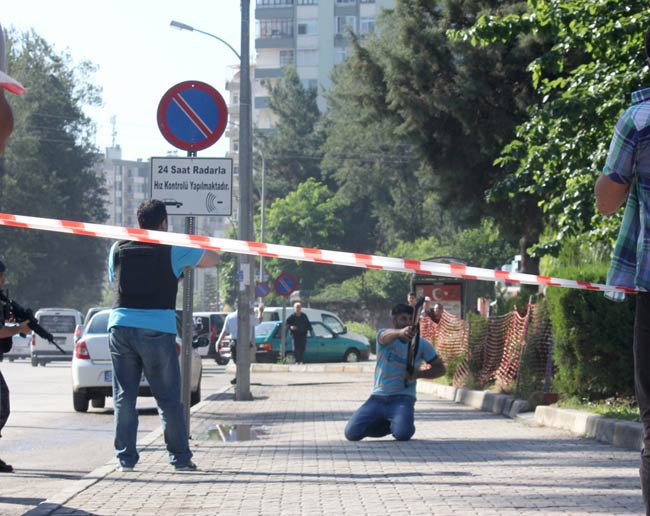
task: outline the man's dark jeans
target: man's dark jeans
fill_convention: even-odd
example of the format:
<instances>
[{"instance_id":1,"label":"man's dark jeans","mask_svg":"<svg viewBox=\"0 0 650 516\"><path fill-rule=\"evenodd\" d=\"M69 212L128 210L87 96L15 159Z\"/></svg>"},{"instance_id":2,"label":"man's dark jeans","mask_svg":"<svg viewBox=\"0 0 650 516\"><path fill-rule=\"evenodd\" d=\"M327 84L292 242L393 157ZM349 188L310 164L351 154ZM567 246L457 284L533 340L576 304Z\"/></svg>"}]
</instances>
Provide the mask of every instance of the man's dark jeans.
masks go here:
<instances>
[{"instance_id":1,"label":"man's dark jeans","mask_svg":"<svg viewBox=\"0 0 650 516\"><path fill-rule=\"evenodd\" d=\"M306 349L307 339L307 334L298 334L294 333L292 336L294 347L295 359L297 363L304 363L304 354Z\"/></svg>"},{"instance_id":2,"label":"man's dark jeans","mask_svg":"<svg viewBox=\"0 0 650 516\"><path fill-rule=\"evenodd\" d=\"M646 515L650 516L650 293L642 292L637 294L637 300L634 333L634 364L636 396L640 412L640 418L643 425L644 439L644 445L641 455L641 462L640 473L643 497L646 509Z\"/></svg>"},{"instance_id":3,"label":"man's dark jeans","mask_svg":"<svg viewBox=\"0 0 650 516\"><path fill-rule=\"evenodd\" d=\"M9 397L10 395L8 387L1 372L0 373L0 433L5 425L9 417L10 413L10 401Z\"/></svg>"}]
</instances>

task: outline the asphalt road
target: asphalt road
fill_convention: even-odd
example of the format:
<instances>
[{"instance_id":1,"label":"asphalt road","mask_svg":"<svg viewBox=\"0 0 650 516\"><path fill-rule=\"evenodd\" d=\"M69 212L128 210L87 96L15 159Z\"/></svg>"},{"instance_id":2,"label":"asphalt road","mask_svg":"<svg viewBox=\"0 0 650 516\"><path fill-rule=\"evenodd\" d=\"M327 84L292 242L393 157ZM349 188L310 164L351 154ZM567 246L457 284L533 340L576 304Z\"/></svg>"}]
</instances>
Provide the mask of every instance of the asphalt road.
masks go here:
<instances>
[{"instance_id":1,"label":"asphalt road","mask_svg":"<svg viewBox=\"0 0 650 516\"><path fill-rule=\"evenodd\" d=\"M112 398L107 398L104 409L89 408L88 413L76 413L72 405L70 363L50 363L45 367L32 367L28 360L19 360L14 362L1 362L0 368L11 390L11 414L0 441L0 457L15 468L14 474L0 474L0 514L8 516L21 515L76 480L113 458L113 413ZM225 367L216 365L213 360L203 359L202 399L229 386L230 375L224 375ZM139 398L139 438L160 427L160 420L152 398Z\"/></svg>"}]
</instances>

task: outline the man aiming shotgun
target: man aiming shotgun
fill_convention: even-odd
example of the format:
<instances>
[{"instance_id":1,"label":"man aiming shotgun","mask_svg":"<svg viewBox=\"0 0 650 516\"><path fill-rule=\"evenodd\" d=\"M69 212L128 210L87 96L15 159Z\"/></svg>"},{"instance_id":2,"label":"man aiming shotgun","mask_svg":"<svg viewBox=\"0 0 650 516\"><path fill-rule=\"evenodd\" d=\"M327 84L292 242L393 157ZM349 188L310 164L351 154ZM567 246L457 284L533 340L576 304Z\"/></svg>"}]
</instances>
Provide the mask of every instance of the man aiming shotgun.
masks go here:
<instances>
[{"instance_id":1,"label":"man aiming shotgun","mask_svg":"<svg viewBox=\"0 0 650 516\"><path fill-rule=\"evenodd\" d=\"M395 439L402 441L409 440L415 432L414 413L416 383L418 378L436 378L445 374L445 367L443 361L437 354L432 344L419 336L418 313L423 301L415 308L405 304L396 304L391 311L393 328L379 330L377 334L377 356L374 386L370 397L351 417L345 428L345 435L348 440L357 441L367 437L381 437L392 434ZM422 362L427 362L431 368L424 370L420 369Z\"/></svg>"}]
</instances>

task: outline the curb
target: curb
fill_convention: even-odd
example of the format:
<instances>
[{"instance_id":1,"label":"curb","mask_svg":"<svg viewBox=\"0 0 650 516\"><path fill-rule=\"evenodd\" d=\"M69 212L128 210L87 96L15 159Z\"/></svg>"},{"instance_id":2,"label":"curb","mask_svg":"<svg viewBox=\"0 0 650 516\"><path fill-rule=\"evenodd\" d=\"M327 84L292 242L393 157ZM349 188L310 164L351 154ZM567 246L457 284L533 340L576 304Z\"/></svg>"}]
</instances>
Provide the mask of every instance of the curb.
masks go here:
<instances>
[{"instance_id":1,"label":"curb","mask_svg":"<svg viewBox=\"0 0 650 516\"><path fill-rule=\"evenodd\" d=\"M537 406L533 414L532 408L528 402L512 396L449 386L426 380L420 380L417 384L417 391L432 394L441 398L464 404L479 410L503 415L524 424L550 427L560 429L567 430L576 435L592 438L603 443L634 451L640 451L643 447L643 428L641 423L619 420L583 411L545 406Z\"/></svg>"},{"instance_id":2,"label":"curb","mask_svg":"<svg viewBox=\"0 0 650 516\"><path fill-rule=\"evenodd\" d=\"M24 516L48 516L53 512L63 506L70 500L79 494L102 480L118 468L118 462L113 458L107 463L97 468L75 482L70 486L40 503L34 508L24 513ZM163 434L162 425L143 437L137 443L138 448L142 450L154 443ZM191 408L191 413L199 410L207 403L211 401L209 398L200 402ZM229 391L229 387L217 393L218 394Z\"/></svg>"},{"instance_id":3,"label":"curb","mask_svg":"<svg viewBox=\"0 0 650 516\"><path fill-rule=\"evenodd\" d=\"M417 384L417 392L433 394L441 398L449 400L469 406L476 409L496 414L500 414L513 419L521 412L527 412L531 411L531 407L528 402L509 395L497 394L486 391L477 391L440 384L432 381L420 380Z\"/></svg>"},{"instance_id":4,"label":"curb","mask_svg":"<svg viewBox=\"0 0 650 516\"><path fill-rule=\"evenodd\" d=\"M325 373L330 372L335 373L372 373L375 369L375 361L366 361L368 362L350 363L339 363L297 364L251 363L251 372L314 372ZM226 367L226 372L235 373L235 365L230 362Z\"/></svg>"}]
</instances>

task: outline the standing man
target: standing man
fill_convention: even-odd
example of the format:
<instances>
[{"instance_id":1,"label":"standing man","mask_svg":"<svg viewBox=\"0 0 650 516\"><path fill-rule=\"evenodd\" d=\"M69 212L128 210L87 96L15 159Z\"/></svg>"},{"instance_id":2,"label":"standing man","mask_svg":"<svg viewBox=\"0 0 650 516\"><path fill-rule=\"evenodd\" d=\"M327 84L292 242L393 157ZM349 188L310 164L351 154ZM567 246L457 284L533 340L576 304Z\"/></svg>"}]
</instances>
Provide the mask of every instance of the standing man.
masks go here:
<instances>
[{"instance_id":1,"label":"standing man","mask_svg":"<svg viewBox=\"0 0 650 516\"><path fill-rule=\"evenodd\" d=\"M620 117L616 124L604 169L595 186L596 207L603 215L612 215L627 200L623 220L614 251L607 280L608 284L645 290L637 294L633 348L634 358L635 390L644 432L644 445L641 454L640 476L646 514L650 516L650 252L648 245L650 239L650 131L650 87L632 93L632 104ZM650 29L645 36L646 61L650 62Z\"/></svg>"},{"instance_id":2,"label":"standing man","mask_svg":"<svg viewBox=\"0 0 650 516\"><path fill-rule=\"evenodd\" d=\"M231 358L236 365L236 362L238 337L238 309L230 313L226 318L221 332L216 342L215 346L217 353L226 334L228 334L230 341ZM255 338L254 334L256 325L262 321L262 317L264 305L260 304L257 317L251 310L250 319L250 333L251 341L249 344L250 347L254 347L254 342ZM231 384L236 384L236 377L231 380Z\"/></svg>"},{"instance_id":3,"label":"standing man","mask_svg":"<svg viewBox=\"0 0 650 516\"><path fill-rule=\"evenodd\" d=\"M417 297L416 292L412 291L409 291L407 295L407 304L410 306L415 307L417 302Z\"/></svg>"},{"instance_id":4,"label":"standing man","mask_svg":"<svg viewBox=\"0 0 650 516\"><path fill-rule=\"evenodd\" d=\"M300 364L304 363L304 357L307 341L307 333L313 334L313 328L307 316L302 311L302 306L300 302L295 302L293 306L294 310L294 313L288 317L286 323L292 335L296 363Z\"/></svg>"},{"instance_id":5,"label":"standing man","mask_svg":"<svg viewBox=\"0 0 650 516\"><path fill-rule=\"evenodd\" d=\"M408 345L414 334L414 329L411 325L413 316L413 307L401 303L392 308L393 329L380 329L377 334L377 355L374 386L371 396L351 417L345 428L345 437L351 441L357 441L367 437L381 437L392 434L395 439L401 441L409 440L415 432L414 419L414 406L416 399L416 382L418 378L436 378L445 374L445 365L430 342L420 337L418 352L414 363L415 367L413 376L407 374ZM419 369L423 361L431 367L424 370Z\"/></svg>"},{"instance_id":6,"label":"standing man","mask_svg":"<svg viewBox=\"0 0 650 516\"><path fill-rule=\"evenodd\" d=\"M20 333L27 334L32 330L28 327L29 321L24 321L20 324L15 326L6 326L4 305L0 304L0 339L12 339L13 335ZM1 372L0 373L0 433L4 427L10 414L10 395L8 387ZM0 291L3 290L5 283L5 265L0 260ZM13 472L13 467L0 459L0 473L9 473Z\"/></svg>"},{"instance_id":7,"label":"standing man","mask_svg":"<svg viewBox=\"0 0 650 516\"><path fill-rule=\"evenodd\" d=\"M147 379L161 415L164 437L170 461L177 471L196 470L196 465L192 462L181 396L181 377L176 342L176 299L179 280L185 266L212 267L220 261L216 252L197 249L129 241L121 241L112 246L109 256L109 280L117 283L117 300L108 321L110 351L113 368L113 397L115 409L115 448L121 471L132 471L139 459L136 443L138 420L136 402L142 373ZM168 222L165 204L158 200L146 200L138 207L137 215L140 228L149 230L168 231Z\"/></svg>"},{"instance_id":8,"label":"standing man","mask_svg":"<svg viewBox=\"0 0 650 516\"><path fill-rule=\"evenodd\" d=\"M437 324L441 321L444 311L444 306L440 303L435 303L433 307L433 312L432 317L433 321Z\"/></svg>"}]
</instances>

